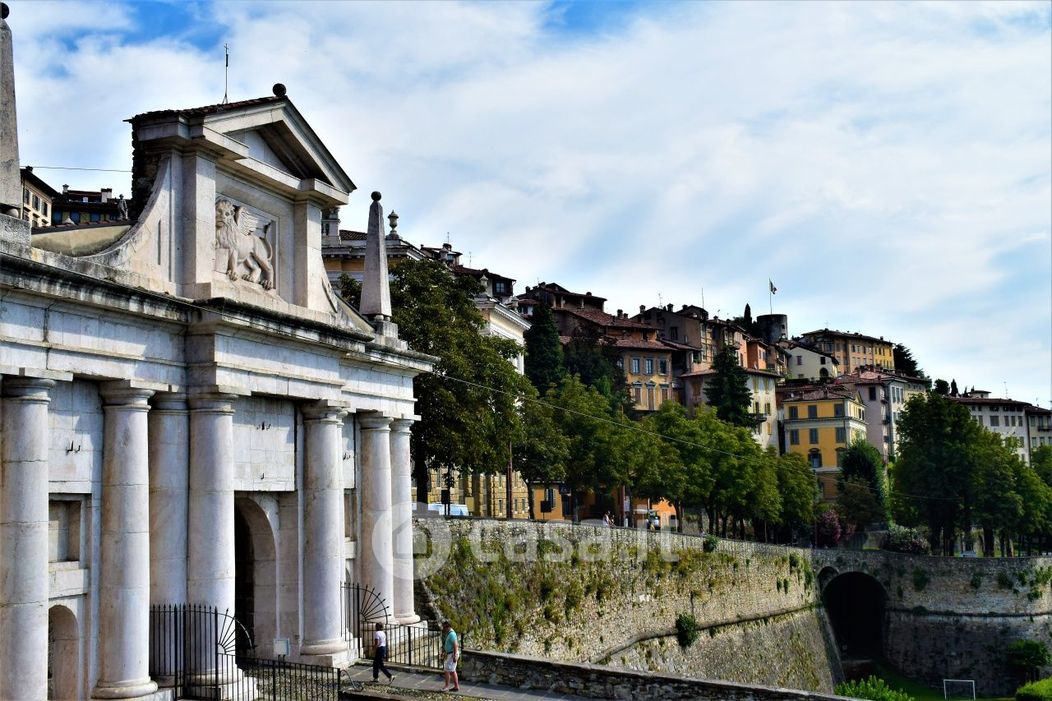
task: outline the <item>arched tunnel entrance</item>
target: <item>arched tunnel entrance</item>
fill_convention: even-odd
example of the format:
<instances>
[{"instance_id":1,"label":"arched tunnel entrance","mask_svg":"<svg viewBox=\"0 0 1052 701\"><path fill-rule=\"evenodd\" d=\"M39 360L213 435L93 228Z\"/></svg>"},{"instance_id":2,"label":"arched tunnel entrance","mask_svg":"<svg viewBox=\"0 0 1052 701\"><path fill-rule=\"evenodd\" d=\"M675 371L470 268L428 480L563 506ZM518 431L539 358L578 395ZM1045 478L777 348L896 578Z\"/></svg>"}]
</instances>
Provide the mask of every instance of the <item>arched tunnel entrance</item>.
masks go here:
<instances>
[{"instance_id":1,"label":"arched tunnel entrance","mask_svg":"<svg viewBox=\"0 0 1052 701\"><path fill-rule=\"evenodd\" d=\"M882 585L873 576L860 572L849 572L832 576L823 589L822 600L833 628L842 659L870 659L882 656L885 625L887 595ZM826 579L820 575L820 581Z\"/></svg>"}]
</instances>

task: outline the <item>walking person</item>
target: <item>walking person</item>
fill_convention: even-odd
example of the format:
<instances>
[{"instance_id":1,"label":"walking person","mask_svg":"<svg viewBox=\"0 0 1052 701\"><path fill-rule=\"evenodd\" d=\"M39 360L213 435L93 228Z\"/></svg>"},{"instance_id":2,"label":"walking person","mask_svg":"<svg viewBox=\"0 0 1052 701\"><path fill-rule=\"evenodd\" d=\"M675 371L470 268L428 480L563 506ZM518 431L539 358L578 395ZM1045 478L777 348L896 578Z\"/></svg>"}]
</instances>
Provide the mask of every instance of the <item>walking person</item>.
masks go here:
<instances>
[{"instance_id":1,"label":"walking person","mask_svg":"<svg viewBox=\"0 0 1052 701\"><path fill-rule=\"evenodd\" d=\"M443 686L442 691L459 691L459 681L457 671L457 665L460 655L460 648L458 638L456 633L452 628L450 622L446 621L442 624L443 642L444 650L446 654L444 666L445 685Z\"/></svg>"},{"instance_id":2,"label":"walking person","mask_svg":"<svg viewBox=\"0 0 1052 701\"><path fill-rule=\"evenodd\" d=\"M381 670L390 683L394 677L386 667L385 663L387 656L387 639L382 623L376 623L373 641L374 643L373 672L373 681L377 683Z\"/></svg>"}]
</instances>

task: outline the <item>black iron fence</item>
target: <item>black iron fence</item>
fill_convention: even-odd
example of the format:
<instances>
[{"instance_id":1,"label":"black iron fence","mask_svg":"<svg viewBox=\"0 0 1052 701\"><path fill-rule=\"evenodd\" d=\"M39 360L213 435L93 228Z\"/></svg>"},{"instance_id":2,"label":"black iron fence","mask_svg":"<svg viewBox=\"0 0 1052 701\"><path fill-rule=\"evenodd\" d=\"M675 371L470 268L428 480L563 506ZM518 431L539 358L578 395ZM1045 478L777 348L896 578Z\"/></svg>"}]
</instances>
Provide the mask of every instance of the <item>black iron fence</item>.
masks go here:
<instances>
[{"instance_id":1,"label":"black iron fence","mask_svg":"<svg viewBox=\"0 0 1052 701\"><path fill-rule=\"evenodd\" d=\"M393 623L387 603L375 590L355 583L343 583L344 634L349 638L357 638L361 641L363 657L371 658L374 653L374 634L377 622L382 624L387 638L387 662L441 670L445 657L443 638L437 624L424 621L409 625Z\"/></svg>"},{"instance_id":2,"label":"black iron fence","mask_svg":"<svg viewBox=\"0 0 1052 701\"><path fill-rule=\"evenodd\" d=\"M213 607L190 605L157 605L150 608L150 674L161 686L173 688L176 698L216 700L228 698L274 700L302 699L337 700L342 672L334 668L256 657L254 645L248 631L232 616Z\"/></svg>"}]
</instances>

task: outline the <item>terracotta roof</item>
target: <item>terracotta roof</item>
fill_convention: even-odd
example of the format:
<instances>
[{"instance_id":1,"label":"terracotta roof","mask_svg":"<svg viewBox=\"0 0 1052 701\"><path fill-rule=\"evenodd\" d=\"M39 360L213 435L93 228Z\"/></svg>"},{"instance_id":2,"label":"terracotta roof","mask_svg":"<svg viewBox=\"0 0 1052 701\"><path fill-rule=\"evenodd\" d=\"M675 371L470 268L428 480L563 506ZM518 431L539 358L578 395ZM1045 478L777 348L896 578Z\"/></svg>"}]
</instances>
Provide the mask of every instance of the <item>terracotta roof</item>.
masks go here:
<instances>
[{"instance_id":1,"label":"terracotta roof","mask_svg":"<svg viewBox=\"0 0 1052 701\"><path fill-rule=\"evenodd\" d=\"M668 352L671 350L667 345L660 341L654 340L645 340L633 338L614 338L612 346L622 349L633 349Z\"/></svg>"},{"instance_id":2,"label":"terracotta roof","mask_svg":"<svg viewBox=\"0 0 1052 701\"><path fill-rule=\"evenodd\" d=\"M1002 398L997 398L989 397L985 398L981 397L947 396L946 398L953 401L965 404L978 404L1001 405L1012 405L1031 406L1028 402L1017 400Z\"/></svg>"},{"instance_id":3,"label":"terracotta roof","mask_svg":"<svg viewBox=\"0 0 1052 701\"><path fill-rule=\"evenodd\" d=\"M827 399L855 399L857 393L844 387L839 387L830 385L821 387L804 389L789 393L781 399L782 402L795 401L811 401Z\"/></svg>"},{"instance_id":4,"label":"terracotta roof","mask_svg":"<svg viewBox=\"0 0 1052 701\"><path fill-rule=\"evenodd\" d=\"M364 232L344 230L339 230L340 240L355 241L365 241L368 235Z\"/></svg>"},{"instance_id":5,"label":"terracotta roof","mask_svg":"<svg viewBox=\"0 0 1052 701\"><path fill-rule=\"evenodd\" d=\"M659 330L655 327L644 323L634 321L626 317L619 317L594 309L584 309L569 307L558 307L552 309L553 313L560 312L564 312L582 318L586 319L596 324L606 327L610 327L636 329L644 329L656 332Z\"/></svg>"},{"instance_id":6,"label":"terracotta roof","mask_svg":"<svg viewBox=\"0 0 1052 701\"><path fill-rule=\"evenodd\" d=\"M255 98L221 104L216 104L192 108L159 110L137 114L129 121L171 116L205 116L257 105L263 105L287 101L287 97L267 96L268 97Z\"/></svg>"}]
</instances>

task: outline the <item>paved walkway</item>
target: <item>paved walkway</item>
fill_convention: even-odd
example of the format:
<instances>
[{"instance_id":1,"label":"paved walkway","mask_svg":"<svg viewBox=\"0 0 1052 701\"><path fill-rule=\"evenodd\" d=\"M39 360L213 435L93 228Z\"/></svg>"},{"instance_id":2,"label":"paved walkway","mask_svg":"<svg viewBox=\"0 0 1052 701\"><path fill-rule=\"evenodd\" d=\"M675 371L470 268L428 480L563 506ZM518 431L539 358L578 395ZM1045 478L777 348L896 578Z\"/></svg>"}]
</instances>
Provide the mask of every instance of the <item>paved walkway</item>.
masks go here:
<instances>
[{"instance_id":1,"label":"paved walkway","mask_svg":"<svg viewBox=\"0 0 1052 701\"><path fill-rule=\"evenodd\" d=\"M461 682L459 693L441 694L454 700L458 695L487 699L494 699L502 701L534 701L542 699L552 700L561 699L578 699L579 697L560 693L536 690L528 690L477 683ZM432 692L438 695L444 682L443 676L437 671L433 673L409 672L390 667L394 677L391 686L416 692ZM372 676L371 665L359 664L351 667L349 671L351 679L363 682L371 682ZM366 692L377 688L370 683L365 686ZM386 686L386 679L382 675L379 685Z\"/></svg>"}]
</instances>

